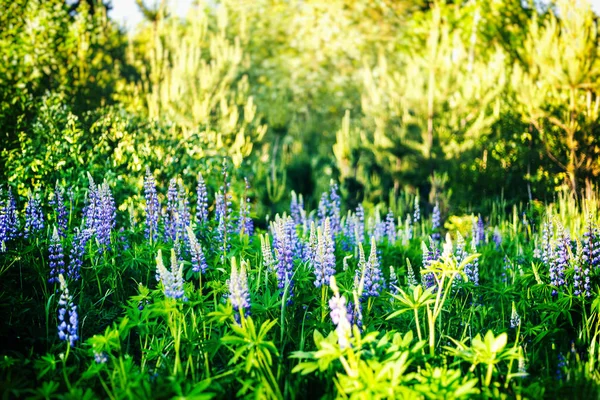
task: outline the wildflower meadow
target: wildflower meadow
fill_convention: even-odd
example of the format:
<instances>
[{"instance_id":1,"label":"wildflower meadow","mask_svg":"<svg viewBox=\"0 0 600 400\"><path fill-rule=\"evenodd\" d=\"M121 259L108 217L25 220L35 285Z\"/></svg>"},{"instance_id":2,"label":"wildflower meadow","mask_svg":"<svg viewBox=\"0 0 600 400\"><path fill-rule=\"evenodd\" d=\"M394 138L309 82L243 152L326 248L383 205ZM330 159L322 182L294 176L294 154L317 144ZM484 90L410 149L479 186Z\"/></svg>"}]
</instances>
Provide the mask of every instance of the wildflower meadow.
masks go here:
<instances>
[{"instance_id":1,"label":"wildflower meadow","mask_svg":"<svg viewBox=\"0 0 600 400\"><path fill-rule=\"evenodd\" d=\"M600 53L596 4L585 0L525 1L317 0L191 1L184 14L176 1L131 1L142 22L134 27L121 26L113 17L126 1L78 0L0 0L0 398L10 399L600 399Z\"/></svg>"}]
</instances>

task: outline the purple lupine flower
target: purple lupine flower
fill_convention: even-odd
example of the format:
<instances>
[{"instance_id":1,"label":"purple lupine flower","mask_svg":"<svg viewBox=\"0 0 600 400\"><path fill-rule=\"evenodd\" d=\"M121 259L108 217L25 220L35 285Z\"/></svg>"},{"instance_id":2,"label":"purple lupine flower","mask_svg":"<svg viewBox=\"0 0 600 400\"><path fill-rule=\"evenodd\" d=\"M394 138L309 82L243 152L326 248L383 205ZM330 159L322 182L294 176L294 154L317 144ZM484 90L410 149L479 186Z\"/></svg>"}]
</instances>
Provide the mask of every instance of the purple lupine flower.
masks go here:
<instances>
[{"instance_id":1,"label":"purple lupine flower","mask_svg":"<svg viewBox=\"0 0 600 400\"><path fill-rule=\"evenodd\" d=\"M385 235L388 239L388 243L393 244L396 242L397 237L395 219L394 215L391 209L389 211L386 217L385 226Z\"/></svg>"},{"instance_id":2,"label":"purple lupine flower","mask_svg":"<svg viewBox=\"0 0 600 400\"><path fill-rule=\"evenodd\" d=\"M61 242L61 238L59 234L56 226L54 226L53 232L49 248L49 256L50 276L48 280L49 283L55 283L59 282L59 275L65 275L65 268L63 247Z\"/></svg>"},{"instance_id":3,"label":"purple lupine flower","mask_svg":"<svg viewBox=\"0 0 600 400\"><path fill-rule=\"evenodd\" d=\"M9 186L8 193L4 212L5 218L6 239L10 240L17 237L19 233L19 222L17 212L17 207L15 198L10 187Z\"/></svg>"},{"instance_id":4,"label":"purple lupine flower","mask_svg":"<svg viewBox=\"0 0 600 400\"><path fill-rule=\"evenodd\" d=\"M302 195L297 195L293 190L291 193L290 213L293 220L296 225L303 224L303 219L304 203Z\"/></svg>"},{"instance_id":5,"label":"purple lupine flower","mask_svg":"<svg viewBox=\"0 0 600 400\"><path fill-rule=\"evenodd\" d=\"M441 239L441 235L439 231L439 230L441 226L441 218L439 204L436 200L436 203L433 210L432 217L432 230L433 232L431 236L435 241L440 241Z\"/></svg>"},{"instance_id":6,"label":"purple lupine flower","mask_svg":"<svg viewBox=\"0 0 600 400\"><path fill-rule=\"evenodd\" d=\"M493 234L492 239L495 244L497 250L501 245L502 243L502 236L499 228L495 226Z\"/></svg>"},{"instance_id":7,"label":"purple lupine flower","mask_svg":"<svg viewBox=\"0 0 600 400\"><path fill-rule=\"evenodd\" d=\"M232 257L231 266L231 273L230 278L227 283L229 288L229 298L234 310L238 313L235 317L237 322L239 323L240 313L248 317L251 306L246 268L246 264L243 260L238 271L235 257Z\"/></svg>"},{"instance_id":8,"label":"purple lupine flower","mask_svg":"<svg viewBox=\"0 0 600 400\"><path fill-rule=\"evenodd\" d=\"M293 296L293 291L294 283L292 279L293 273L293 266L294 244L288 228L288 219L291 220L291 217L280 217L277 215L273 224L274 239L277 262L276 273L278 281L278 286L281 291L281 295L284 295L285 288L289 287L288 297L290 300Z\"/></svg>"},{"instance_id":9,"label":"purple lupine flower","mask_svg":"<svg viewBox=\"0 0 600 400\"><path fill-rule=\"evenodd\" d=\"M415 197L414 202L414 209L413 218L414 224L418 224L420 220L420 209L419 200L419 196L418 193Z\"/></svg>"},{"instance_id":10,"label":"purple lupine flower","mask_svg":"<svg viewBox=\"0 0 600 400\"><path fill-rule=\"evenodd\" d=\"M342 221L342 249L345 251L349 251L353 249L356 243L356 217L349 210L347 215Z\"/></svg>"},{"instance_id":11,"label":"purple lupine flower","mask_svg":"<svg viewBox=\"0 0 600 400\"><path fill-rule=\"evenodd\" d=\"M474 233L476 236L476 241L477 245L482 245L486 243L486 239L485 232L484 224L482 216L479 214L478 216L476 225L474 227Z\"/></svg>"},{"instance_id":12,"label":"purple lupine flower","mask_svg":"<svg viewBox=\"0 0 600 400\"><path fill-rule=\"evenodd\" d=\"M552 259L554 258L552 238L553 238L554 229L551 217L549 216L547 221L543 223L542 232L541 257L543 263L548 266L550 265Z\"/></svg>"},{"instance_id":13,"label":"purple lupine flower","mask_svg":"<svg viewBox=\"0 0 600 400\"><path fill-rule=\"evenodd\" d=\"M311 221L311 224L308 242L306 246L305 256L303 261L308 262L312 265L314 265L316 261L318 250L318 229L317 229L314 221Z\"/></svg>"},{"instance_id":14,"label":"purple lupine flower","mask_svg":"<svg viewBox=\"0 0 600 400\"><path fill-rule=\"evenodd\" d=\"M187 230L188 240L190 247L191 258L192 264L192 271L197 273L198 272L205 273L208 267L203 250L194 233L190 226L187 226Z\"/></svg>"},{"instance_id":15,"label":"purple lupine flower","mask_svg":"<svg viewBox=\"0 0 600 400\"><path fill-rule=\"evenodd\" d=\"M352 327L348 317L346 304L347 302L345 296L340 296L339 289L336 284L335 275L330 280L330 286L334 294L332 298L329 300L330 314L332 321L336 327L336 332L338 339L339 346L343 349L348 347L350 343L349 343L352 333Z\"/></svg>"},{"instance_id":16,"label":"purple lupine flower","mask_svg":"<svg viewBox=\"0 0 600 400\"><path fill-rule=\"evenodd\" d=\"M176 225L177 231L177 237L181 240L182 238L187 245L188 243L188 236L186 235L186 231L187 227L191 225L191 215L189 203L185 188L181 182L180 182L178 186L177 199L177 216L178 216Z\"/></svg>"},{"instance_id":17,"label":"purple lupine flower","mask_svg":"<svg viewBox=\"0 0 600 400\"><path fill-rule=\"evenodd\" d=\"M98 250L101 254L105 249L110 249L111 243L111 231L115 228L116 222L116 207L108 184L105 180L102 185L98 186L94 183L93 178L88 173L89 183L89 187L86 202L84 209L85 229L90 230L94 233L97 242L99 246Z\"/></svg>"},{"instance_id":18,"label":"purple lupine flower","mask_svg":"<svg viewBox=\"0 0 600 400\"><path fill-rule=\"evenodd\" d=\"M581 270L577 264L576 266L574 279L576 288L575 291L575 295L579 295L583 292L586 297L591 297L591 291L590 276L591 272L600 266L600 238L597 232L597 228L594 228L591 216L588 216L586 226L586 230L583 235L583 243L579 259L581 266Z\"/></svg>"},{"instance_id":19,"label":"purple lupine flower","mask_svg":"<svg viewBox=\"0 0 600 400\"><path fill-rule=\"evenodd\" d=\"M479 283L479 261L477 257L474 260L464 266L464 272L470 282L471 281L477 287ZM477 254L476 243L473 239L471 242L471 250L472 254Z\"/></svg>"},{"instance_id":20,"label":"purple lupine flower","mask_svg":"<svg viewBox=\"0 0 600 400\"><path fill-rule=\"evenodd\" d=\"M390 265L389 270L390 268L390 274L389 283L388 287L391 294L397 294L398 292L399 283L398 280L397 275L393 266Z\"/></svg>"},{"instance_id":21,"label":"purple lupine flower","mask_svg":"<svg viewBox=\"0 0 600 400\"><path fill-rule=\"evenodd\" d=\"M564 374L563 370L567 367L567 362L565 358L562 354L563 353L559 353L558 356L558 360L556 374L556 379L560 381L564 379Z\"/></svg>"},{"instance_id":22,"label":"purple lupine flower","mask_svg":"<svg viewBox=\"0 0 600 400\"><path fill-rule=\"evenodd\" d=\"M158 224L160 212L160 206L157 193L155 180L151 172L149 167L146 167L146 174L144 180L144 191L146 204L145 207L146 216L145 229L145 237L153 243L158 237Z\"/></svg>"},{"instance_id":23,"label":"purple lupine flower","mask_svg":"<svg viewBox=\"0 0 600 400\"><path fill-rule=\"evenodd\" d=\"M6 251L6 243L9 239L9 233L8 210L8 206L0 197L0 253ZM0 188L0 196L3 194Z\"/></svg>"},{"instance_id":24,"label":"purple lupine flower","mask_svg":"<svg viewBox=\"0 0 600 400\"><path fill-rule=\"evenodd\" d=\"M363 243L365 239L365 216L364 209L362 205L363 204L359 204L356 209L355 213L356 217L356 241L359 243Z\"/></svg>"},{"instance_id":25,"label":"purple lupine flower","mask_svg":"<svg viewBox=\"0 0 600 400\"><path fill-rule=\"evenodd\" d=\"M182 265L178 263L176 252L173 248L171 251L171 270L169 271L165 266L163 262L161 249L159 251L156 259L157 265L157 276L156 274L157 281L161 282L163 286L163 290L165 297L171 298L177 300L182 298L184 302L188 300L184 297L184 289L183 270Z\"/></svg>"},{"instance_id":26,"label":"purple lupine flower","mask_svg":"<svg viewBox=\"0 0 600 400\"><path fill-rule=\"evenodd\" d=\"M341 198L339 194L339 189L337 184L332 181L330 185L330 192L329 196L330 202L330 217L331 231L334 236L341 231Z\"/></svg>"},{"instance_id":27,"label":"purple lupine flower","mask_svg":"<svg viewBox=\"0 0 600 400\"><path fill-rule=\"evenodd\" d=\"M67 273L68 278L73 281L79 280L87 243L93 235L93 231L89 229L84 229L80 231L76 228L76 232L73 238L70 253L70 258Z\"/></svg>"},{"instance_id":28,"label":"purple lupine flower","mask_svg":"<svg viewBox=\"0 0 600 400\"><path fill-rule=\"evenodd\" d=\"M329 285L330 278L335 272L335 242L333 241L329 218L326 218L323 227L318 230L317 237L318 235L316 256L314 262L313 268L316 278L314 283L316 287L320 287L324 285Z\"/></svg>"},{"instance_id":29,"label":"purple lupine flower","mask_svg":"<svg viewBox=\"0 0 600 400\"><path fill-rule=\"evenodd\" d=\"M380 216L379 211L376 211L375 216L375 223L373 229L373 231L371 237L374 237L377 242L381 242L385 237L386 233L386 225L385 221L382 221Z\"/></svg>"},{"instance_id":30,"label":"purple lupine flower","mask_svg":"<svg viewBox=\"0 0 600 400\"><path fill-rule=\"evenodd\" d=\"M206 184L204 180L203 175L200 173L198 174L197 193L196 222L200 225L206 224L208 221L208 197Z\"/></svg>"},{"instance_id":31,"label":"purple lupine flower","mask_svg":"<svg viewBox=\"0 0 600 400\"><path fill-rule=\"evenodd\" d=\"M551 285L555 286L552 293L555 297L558 293L557 289L558 289L565 285L565 272L568 268L569 258L568 250L570 246L570 240L562 225L558 224L555 252L554 257L549 268L550 274Z\"/></svg>"},{"instance_id":32,"label":"purple lupine flower","mask_svg":"<svg viewBox=\"0 0 600 400\"><path fill-rule=\"evenodd\" d=\"M346 308L348 322L352 325L356 325L358 328L362 328L363 324L362 305L360 300L355 302L349 301ZM356 285L356 278L355 283Z\"/></svg>"},{"instance_id":33,"label":"purple lupine flower","mask_svg":"<svg viewBox=\"0 0 600 400\"><path fill-rule=\"evenodd\" d=\"M40 200L36 194L29 194L28 202L25 213L25 221L24 234L25 238L28 238L34 234L44 229L44 217L42 209Z\"/></svg>"},{"instance_id":34,"label":"purple lupine flower","mask_svg":"<svg viewBox=\"0 0 600 400\"><path fill-rule=\"evenodd\" d=\"M73 347L79 338L78 333L78 318L77 307L73 302L72 296L70 294L65 280L62 274L57 277L60 283L61 295L58 303L59 307L58 312L58 336L61 341L68 341L71 347Z\"/></svg>"},{"instance_id":35,"label":"purple lupine flower","mask_svg":"<svg viewBox=\"0 0 600 400\"><path fill-rule=\"evenodd\" d=\"M111 231L116 227L116 206L108 183L105 181L99 188L100 207L97 211L97 215L99 219L95 232L97 241L101 245L98 251L102 252L105 246L106 249L110 249L111 243Z\"/></svg>"},{"instance_id":36,"label":"purple lupine flower","mask_svg":"<svg viewBox=\"0 0 600 400\"><path fill-rule=\"evenodd\" d=\"M172 178L169 183L167 195L167 202L166 213L163 218L164 222L164 229L165 239L174 242L177 238L178 229L177 228L179 216L178 215L178 195L177 180L174 178Z\"/></svg>"},{"instance_id":37,"label":"purple lupine flower","mask_svg":"<svg viewBox=\"0 0 600 400\"><path fill-rule=\"evenodd\" d=\"M364 298L379 296L383 286L383 275L380 266L380 262L377 254L376 241L373 236L371 239L371 245L370 254L366 265L364 279L364 292L363 294Z\"/></svg>"},{"instance_id":38,"label":"purple lupine flower","mask_svg":"<svg viewBox=\"0 0 600 400\"><path fill-rule=\"evenodd\" d=\"M324 220L329 214L329 210L331 207L328 195L325 191L321 196L318 206L317 212L317 216L319 221L324 221Z\"/></svg>"},{"instance_id":39,"label":"purple lupine flower","mask_svg":"<svg viewBox=\"0 0 600 400\"><path fill-rule=\"evenodd\" d=\"M245 184L245 188L244 195L240 204L240 209L238 227L238 233L243 233L251 237L254 231L254 226L252 218L250 216L251 203L247 193L250 188L247 178L244 178Z\"/></svg>"},{"instance_id":40,"label":"purple lupine flower","mask_svg":"<svg viewBox=\"0 0 600 400\"><path fill-rule=\"evenodd\" d=\"M67 234L68 217L68 213L67 208L64 201L64 191L57 183L55 187L54 198L48 203L54 207L56 221L57 225L58 233L61 237L65 238Z\"/></svg>"},{"instance_id":41,"label":"purple lupine flower","mask_svg":"<svg viewBox=\"0 0 600 400\"><path fill-rule=\"evenodd\" d=\"M108 355L104 352L94 352L94 359L97 365L98 364L105 364L108 360Z\"/></svg>"},{"instance_id":42,"label":"purple lupine flower","mask_svg":"<svg viewBox=\"0 0 600 400\"><path fill-rule=\"evenodd\" d=\"M422 241L422 269L427 269L436 261L440 258L440 254L434 242L430 241L430 248L428 248L426 244ZM428 272L424 274L421 274L422 283L425 288L432 288L435 284L435 277L433 272Z\"/></svg>"}]
</instances>

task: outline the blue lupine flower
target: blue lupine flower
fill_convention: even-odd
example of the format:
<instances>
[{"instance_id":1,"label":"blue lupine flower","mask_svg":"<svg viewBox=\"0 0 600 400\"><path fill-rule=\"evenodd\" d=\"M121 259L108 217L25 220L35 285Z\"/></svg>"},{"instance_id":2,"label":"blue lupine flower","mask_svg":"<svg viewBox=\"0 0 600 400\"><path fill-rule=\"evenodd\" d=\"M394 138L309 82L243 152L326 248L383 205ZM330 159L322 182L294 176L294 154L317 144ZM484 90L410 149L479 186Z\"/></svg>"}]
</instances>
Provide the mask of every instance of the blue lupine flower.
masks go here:
<instances>
[{"instance_id":1,"label":"blue lupine flower","mask_svg":"<svg viewBox=\"0 0 600 400\"><path fill-rule=\"evenodd\" d=\"M183 265L178 263L176 252L173 248L171 251L171 272L166 268L163 262L161 249L159 251L156 259L157 265L157 276L156 274L157 281L161 282L163 286L163 290L165 297L176 299L183 299L183 301L188 301L184 296L184 290L183 269Z\"/></svg>"},{"instance_id":2,"label":"blue lupine flower","mask_svg":"<svg viewBox=\"0 0 600 400\"><path fill-rule=\"evenodd\" d=\"M338 191L338 185L332 181L330 185L330 192L329 196L331 209L330 210L330 221L332 234L335 235L341 231L341 198Z\"/></svg>"},{"instance_id":3,"label":"blue lupine flower","mask_svg":"<svg viewBox=\"0 0 600 400\"><path fill-rule=\"evenodd\" d=\"M473 234L473 238L477 246L485 244L486 241L484 224L483 219L479 213L477 220L473 219L473 228L472 232Z\"/></svg>"},{"instance_id":4,"label":"blue lupine flower","mask_svg":"<svg viewBox=\"0 0 600 400\"><path fill-rule=\"evenodd\" d=\"M296 225L303 224L304 204L302 195L297 195L293 190L291 193L290 213L293 220Z\"/></svg>"},{"instance_id":5,"label":"blue lupine flower","mask_svg":"<svg viewBox=\"0 0 600 400\"><path fill-rule=\"evenodd\" d=\"M190 251L192 259L192 271L197 273L198 272L205 273L208 267L203 250L194 233L188 225L187 230L188 239L190 246Z\"/></svg>"},{"instance_id":6,"label":"blue lupine flower","mask_svg":"<svg viewBox=\"0 0 600 400\"><path fill-rule=\"evenodd\" d=\"M99 222L96 227L96 237L98 242L101 246L99 250L100 252L104 251L102 245L109 249L111 244L111 231L116 227L116 206L108 184L106 181L99 187L100 208L98 211Z\"/></svg>"},{"instance_id":7,"label":"blue lupine flower","mask_svg":"<svg viewBox=\"0 0 600 400\"><path fill-rule=\"evenodd\" d=\"M335 275L330 280L330 286L334 294L333 297L329 300L330 314L332 321L336 327L336 332L338 339L339 346L343 349L349 347L349 341L352 335L352 327L348 317L346 302L347 303L345 296L340 296L339 289L336 284Z\"/></svg>"},{"instance_id":8,"label":"blue lupine flower","mask_svg":"<svg viewBox=\"0 0 600 400\"><path fill-rule=\"evenodd\" d=\"M388 242L392 244L396 242L397 237L395 219L393 212L390 209L386 217L385 228L386 232L386 236L388 240Z\"/></svg>"},{"instance_id":9,"label":"blue lupine flower","mask_svg":"<svg viewBox=\"0 0 600 400\"><path fill-rule=\"evenodd\" d=\"M591 290L590 277L591 271L595 270L600 264L600 238L597 233L597 228L594 228L591 216L588 216L586 226L586 230L583 236L583 242L578 260L579 258L581 266L580 268L577 262L575 268L574 283L575 289L575 295L583 294L587 297L591 297Z\"/></svg>"},{"instance_id":10,"label":"blue lupine flower","mask_svg":"<svg viewBox=\"0 0 600 400\"><path fill-rule=\"evenodd\" d=\"M377 212L376 210L373 229L371 234L372 235L370 236L375 238L376 242L380 242L385 238L386 234L386 225L385 221L382 221L378 210Z\"/></svg>"},{"instance_id":11,"label":"blue lupine flower","mask_svg":"<svg viewBox=\"0 0 600 400\"><path fill-rule=\"evenodd\" d=\"M200 172L198 175L197 194L196 222L200 225L204 224L208 222L208 197L206 184L204 180L203 176Z\"/></svg>"},{"instance_id":12,"label":"blue lupine flower","mask_svg":"<svg viewBox=\"0 0 600 400\"><path fill-rule=\"evenodd\" d=\"M59 275L64 275L65 271L64 254L60 236L56 226L54 226L53 233L51 239L49 250L49 255L50 277L48 280L49 283L55 283L59 282Z\"/></svg>"},{"instance_id":13,"label":"blue lupine flower","mask_svg":"<svg viewBox=\"0 0 600 400\"><path fill-rule=\"evenodd\" d=\"M376 241L373 236L371 239L371 245L370 254L366 266L364 278L364 292L363 294L364 298L379 296L383 286L383 277L378 256L377 254Z\"/></svg>"},{"instance_id":14,"label":"blue lupine flower","mask_svg":"<svg viewBox=\"0 0 600 400\"><path fill-rule=\"evenodd\" d=\"M231 262L231 273L230 278L227 283L229 288L229 298L234 309L237 313L235 317L237 322L239 323L240 314L248 316L250 311L251 305L246 268L246 264L243 260L238 271L235 257L232 257Z\"/></svg>"},{"instance_id":15,"label":"blue lupine flower","mask_svg":"<svg viewBox=\"0 0 600 400\"><path fill-rule=\"evenodd\" d=\"M25 213L25 221L24 234L25 238L29 238L32 235L44 229L44 217L42 209L40 200L36 194L30 194L29 197L28 202Z\"/></svg>"},{"instance_id":16,"label":"blue lupine flower","mask_svg":"<svg viewBox=\"0 0 600 400\"><path fill-rule=\"evenodd\" d=\"M418 224L420 220L420 209L419 200L419 196L418 193L415 197L414 202L414 209L413 220L414 224Z\"/></svg>"},{"instance_id":17,"label":"blue lupine flower","mask_svg":"<svg viewBox=\"0 0 600 400\"><path fill-rule=\"evenodd\" d=\"M567 367L567 362L565 358L562 354L563 353L559 353L558 356L558 360L556 374L556 379L560 381L564 379L564 376L563 369Z\"/></svg>"},{"instance_id":18,"label":"blue lupine flower","mask_svg":"<svg viewBox=\"0 0 600 400\"><path fill-rule=\"evenodd\" d=\"M430 243L430 248L428 248L426 244L422 241L422 270L428 268L436 261L440 258L440 253L432 240ZM432 272L428 272L424 274L421 274L422 285L426 288L430 288L435 286L435 277Z\"/></svg>"},{"instance_id":19,"label":"blue lupine flower","mask_svg":"<svg viewBox=\"0 0 600 400\"><path fill-rule=\"evenodd\" d=\"M72 243L72 247L70 251L70 258L67 272L67 276L70 280L75 281L80 278L81 268L83 264L83 258L85 254L86 248L87 243L93 235L93 231L88 229L84 229L80 231L76 227L76 232L73 238Z\"/></svg>"},{"instance_id":20,"label":"blue lupine flower","mask_svg":"<svg viewBox=\"0 0 600 400\"><path fill-rule=\"evenodd\" d=\"M295 244L292 240L291 232L288 228L288 219L291 220L291 217L280 217L277 215L273 224L274 240L277 263L276 273L278 281L278 286L281 291L281 295L283 295L286 287L289 287L288 297L290 300L293 296L293 291L294 283L292 279L293 273L293 266L294 246Z\"/></svg>"},{"instance_id":21,"label":"blue lupine flower","mask_svg":"<svg viewBox=\"0 0 600 400\"><path fill-rule=\"evenodd\" d=\"M106 353L104 352L94 352L94 359L97 365L98 364L104 364L108 361L108 357Z\"/></svg>"},{"instance_id":22,"label":"blue lupine flower","mask_svg":"<svg viewBox=\"0 0 600 400\"><path fill-rule=\"evenodd\" d=\"M48 203L54 207L55 215L57 225L58 233L63 238L67 236L68 213L67 208L64 201L64 192L62 188L57 183L55 187L54 198Z\"/></svg>"},{"instance_id":23,"label":"blue lupine flower","mask_svg":"<svg viewBox=\"0 0 600 400\"><path fill-rule=\"evenodd\" d=\"M177 180L174 178L172 178L169 183L167 195L167 202L166 213L164 216L164 228L165 238L170 241L174 242L177 238L178 228L178 222L179 218L178 213L178 195Z\"/></svg>"},{"instance_id":24,"label":"blue lupine flower","mask_svg":"<svg viewBox=\"0 0 600 400\"><path fill-rule=\"evenodd\" d=\"M6 202L4 216L5 214L5 221L6 237L8 241L17 237L19 233L19 222L17 212L17 208L16 201L11 188L9 188Z\"/></svg>"},{"instance_id":25,"label":"blue lupine flower","mask_svg":"<svg viewBox=\"0 0 600 400\"><path fill-rule=\"evenodd\" d=\"M502 243L502 236L499 228L495 226L493 234L492 239L495 244L497 250L501 245Z\"/></svg>"},{"instance_id":26,"label":"blue lupine flower","mask_svg":"<svg viewBox=\"0 0 600 400\"><path fill-rule=\"evenodd\" d=\"M75 343L79 338L78 333L78 318L77 307L73 302L72 297L69 292L66 282L62 274L57 277L60 283L61 295L58 303L59 307L58 312L58 336L61 341L68 341L71 347L73 347Z\"/></svg>"},{"instance_id":27,"label":"blue lupine flower","mask_svg":"<svg viewBox=\"0 0 600 400\"><path fill-rule=\"evenodd\" d=\"M389 286L389 290L391 294L397 294L398 292L399 283L398 280L397 275L393 266L390 265L390 271Z\"/></svg>"},{"instance_id":28,"label":"blue lupine flower","mask_svg":"<svg viewBox=\"0 0 600 400\"><path fill-rule=\"evenodd\" d=\"M108 184L105 180L102 185L97 186L89 174L89 188L86 203L84 209L85 229L90 230L94 233L99 246L98 251L102 252L106 249L110 249L111 243L111 231L115 228L116 222L116 207Z\"/></svg>"},{"instance_id":29,"label":"blue lupine flower","mask_svg":"<svg viewBox=\"0 0 600 400\"><path fill-rule=\"evenodd\" d=\"M351 213L349 210L347 216L343 219L342 226L343 226L342 231L343 236L342 239L342 249L345 251L351 251L354 247L356 243L356 228L357 230L356 216Z\"/></svg>"},{"instance_id":30,"label":"blue lupine flower","mask_svg":"<svg viewBox=\"0 0 600 400\"><path fill-rule=\"evenodd\" d=\"M335 242L333 241L329 218L326 218L323 227L318 230L317 237L318 235L317 253L315 258L313 267L316 278L314 283L316 287L320 287L324 285L329 285L329 281L332 275L335 274L335 267L336 263L335 258Z\"/></svg>"},{"instance_id":31,"label":"blue lupine flower","mask_svg":"<svg viewBox=\"0 0 600 400\"><path fill-rule=\"evenodd\" d=\"M441 240L441 235L439 231L439 230L441 226L441 218L439 204L437 201L436 203L433 210L432 217L432 230L433 232L431 236L434 240L439 241Z\"/></svg>"},{"instance_id":32,"label":"blue lupine flower","mask_svg":"<svg viewBox=\"0 0 600 400\"><path fill-rule=\"evenodd\" d=\"M356 213L355 211L356 217L356 241L359 243L363 243L365 239L365 218L364 209L362 205L363 204L359 204L356 209Z\"/></svg>"},{"instance_id":33,"label":"blue lupine flower","mask_svg":"<svg viewBox=\"0 0 600 400\"><path fill-rule=\"evenodd\" d=\"M554 230L552 220L550 216L549 216L547 221L543 223L542 230L541 258L543 263L548 266L550 265L552 259L554 259L552 237L553 239Z\"/></svg>"},{"instance_id":34,"label":"blue lupine flower","mask_svg":"<svg viewBox=\"0 0 600 400\"><path fill-rule=\"evenodd\" d=\"M158 224L160 213L160 206L157 193L155 180L148 167L146 167L146 174L144 180L144 189L146 205L145 206L146 217L145 238L154 241L158 238Z\"/></svg>"},{"instance_id":35,"label":"blue lupine flower","mask_svg":"<svg viewBox=\"0 0 600 400\"><path fill-rule=\"evenodd\" d=\"M569 256L568 250L570 245L570 240L561 224L558 224L556 243L554 257L551 261L550 268L549 267L551 285L556 286L552 293L555 297L558 293L557 289L558 289L565 285L565 272L568 268Z\"/></svg>"},{"instance_id":36,"label":"blue lupine flower","mask_svg":"<svg viewBox=\"0 0 600 400\"><path fill-rule=\"evenodd\" d=\"M464 268L464 272L466 275L469 281L473 282L474 286L478 286L479 282L479 262L478 258L474 258L470 263L466 264ZM477 254L476 243L473 239L471 242L471 250L472 254Z\"/></svg>"},{"instance_id":37,"label":"blue lupine flower","mask_svg":"<svg viewBox=\"0 0 600 400\"><path fill-rule=\"evenodd\" d=\"M187 245L188 238L186 232L187 227L191 225L191 215L189 203L186 192L185 188L181 182L180 182L178 186L177 199L177 217L176 221L177 237L184 240Z\"/></svg>"},{"instance_id":38,"label":"blue lupine flower","mask_svg":"<svg viewBox=\"0 0 600 400\"><path fill-rule=\"evenodd\" d=\"M329 209L331 208L328 195L326 192L323 192L320 199L317 210L317 214L318 220L319 222L324 221L324 220L329 214Z\"/></svg>"}]
</instances>

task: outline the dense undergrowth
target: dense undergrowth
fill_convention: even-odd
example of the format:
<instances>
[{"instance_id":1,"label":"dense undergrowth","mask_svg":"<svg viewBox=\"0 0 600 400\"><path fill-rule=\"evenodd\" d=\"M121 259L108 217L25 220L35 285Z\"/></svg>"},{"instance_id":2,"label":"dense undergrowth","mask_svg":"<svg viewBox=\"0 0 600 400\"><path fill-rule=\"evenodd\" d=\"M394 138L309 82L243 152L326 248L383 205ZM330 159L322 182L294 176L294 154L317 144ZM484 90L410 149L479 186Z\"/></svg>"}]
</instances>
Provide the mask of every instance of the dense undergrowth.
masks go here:
<instances>
[{"instance_id":1,"label":"dense undergrowth","mask_svg":"<svg viewBox=\"0 0 600 400\"><path fill-rule=\"evenodd\" d=\"M267 223L252 220L252 182L241 183L246 189L234 193L226 159L220 166L199 173L196 188L187 187L177 178L157 184L152 171L147 169L140 199L127 210L119 211L109 183L90 175L87 188L56 186L21 199L7 186L2 187L0 215L3 336L6 340L0 365L3 393L9 398L206 398L221 397L297 398L316 397L389 398L598 398L598 374L600 233L598 229L598 201L592 191L579 205L566 194L550 205L532 204L508 211L498 203L490 215L446 215L437 203L431 205L408 195L386 207L345 209L333 182L315 210L306 209L302 197L295 194L286 214L270 216Z\"/></svg>"}]
</instances>

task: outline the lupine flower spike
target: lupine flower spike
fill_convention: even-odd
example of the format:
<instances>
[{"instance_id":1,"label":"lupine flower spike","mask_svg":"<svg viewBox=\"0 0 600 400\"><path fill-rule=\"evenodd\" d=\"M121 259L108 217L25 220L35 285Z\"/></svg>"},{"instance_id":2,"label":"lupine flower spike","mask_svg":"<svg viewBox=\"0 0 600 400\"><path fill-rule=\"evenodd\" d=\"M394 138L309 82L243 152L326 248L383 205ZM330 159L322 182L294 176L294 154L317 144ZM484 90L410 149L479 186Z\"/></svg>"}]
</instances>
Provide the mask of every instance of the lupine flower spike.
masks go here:
<instances>
[{"instance_id":1,"label":"lupine flower spike","mask_svg":"<svg viewBox=\"0 0 600 400\"><path fill-rule=\"evenodd\" d=\"M340 296L340 293L336 283L335 276L330 279L330 286L333 292L333 297L329 300L330 314L332 321L336 327L336 333L338 337L338 342L341 349L349 348L352 328L347 315L346 300L345 296Z\"/></svg>"},{"instance_id":2,"label":"lupine flower spike","mask_svg":"<svg viewBox=\"0 0 600 400\"><path fill-rule=\"evenodd\" d=\"M74 305L72 297L69 292L64 276L61 273L58 277L60 284L61 295L58 303L59 307L58 312L58 336L60 340L69 342L70 346L73 347L79 338L78 333L78 319L77 306Z\"/></svg>"},{"instance_id":3,"label":"lupine flower spike","mask_svg":"<svg viewBox=\"0 0 600 400\"><path fill-rule=\"evenodd\" d=\"M161 249L159 251L156 259L157 265L157 273L156 278L163 286L163 290L165 297L176 299L183 299L183 302L187 300L184 296L184 291L183 287L184 283L182 266L178 262L175 250L171 249L171 272L166 268L163 262Z\"/></svg>"},{"instance_id":4,"label":"lupine flower spike","mask_svg":"<svg viewBox=\"0 0 600 400\"><path fill-rule=\"evenodd\" d=\"M206 184L204 180L203 176L200 172L198 175L197 192L196 222L200 225L202 225L208 222L208 197Z\"/></svg>"},{"instance_id":5,"label":"lupine flower spike","mask_svg":"<svg viewBox=\"0 0 600 400\"><path fill-rule=\"evenodd\" d=\"M235 317L237 322L240 323L241 316L249 316L251 304L250 301L250 297L247 278L246 264L243 260L238 271L236 257L231 257L231 273L229 281L228 279L229 294L229 298L236 313Z\"/></svg>"},{"instance_id":6,"label":"lupine flower spike","mask_svg":"<svg viewBox=\"0 0 600 400\"><path fill-rule=\"evenodd\" d=\"M65 275L65 270L64 255L63 248L61 242L61 238L59 234L56 226L54 226L53 232L49 249L49 255L50 277L48 280L49 283L55 283L59 282L59 275Z\"/></svg>"},{"instance_id":7,"label":"lupine flower spike","mask_svg":"<svg viewBox=\"0 0 600 400\"><path fill-rule=\"evenodd\" d=\"M158 224L160 212L160 205L158 199L155 180L148 166L146 169L146 174L144 180L144 191L146 204L145 207L146 216L145 237L152 242L156 241L158 234Z\"/></svg>"},{"instance_id":8,"label":"lupine flower spike","mask_svg":"<svg viewBox=\"0 0 600 400\"><path fill-rule=\"evenodd\" d=\"M197 273L200 272L203 274L205 273L208 267L203 250L194 233L190 226L186 227L190 249L192 265L192 271Z\"/></svg>"}]
</instances>

